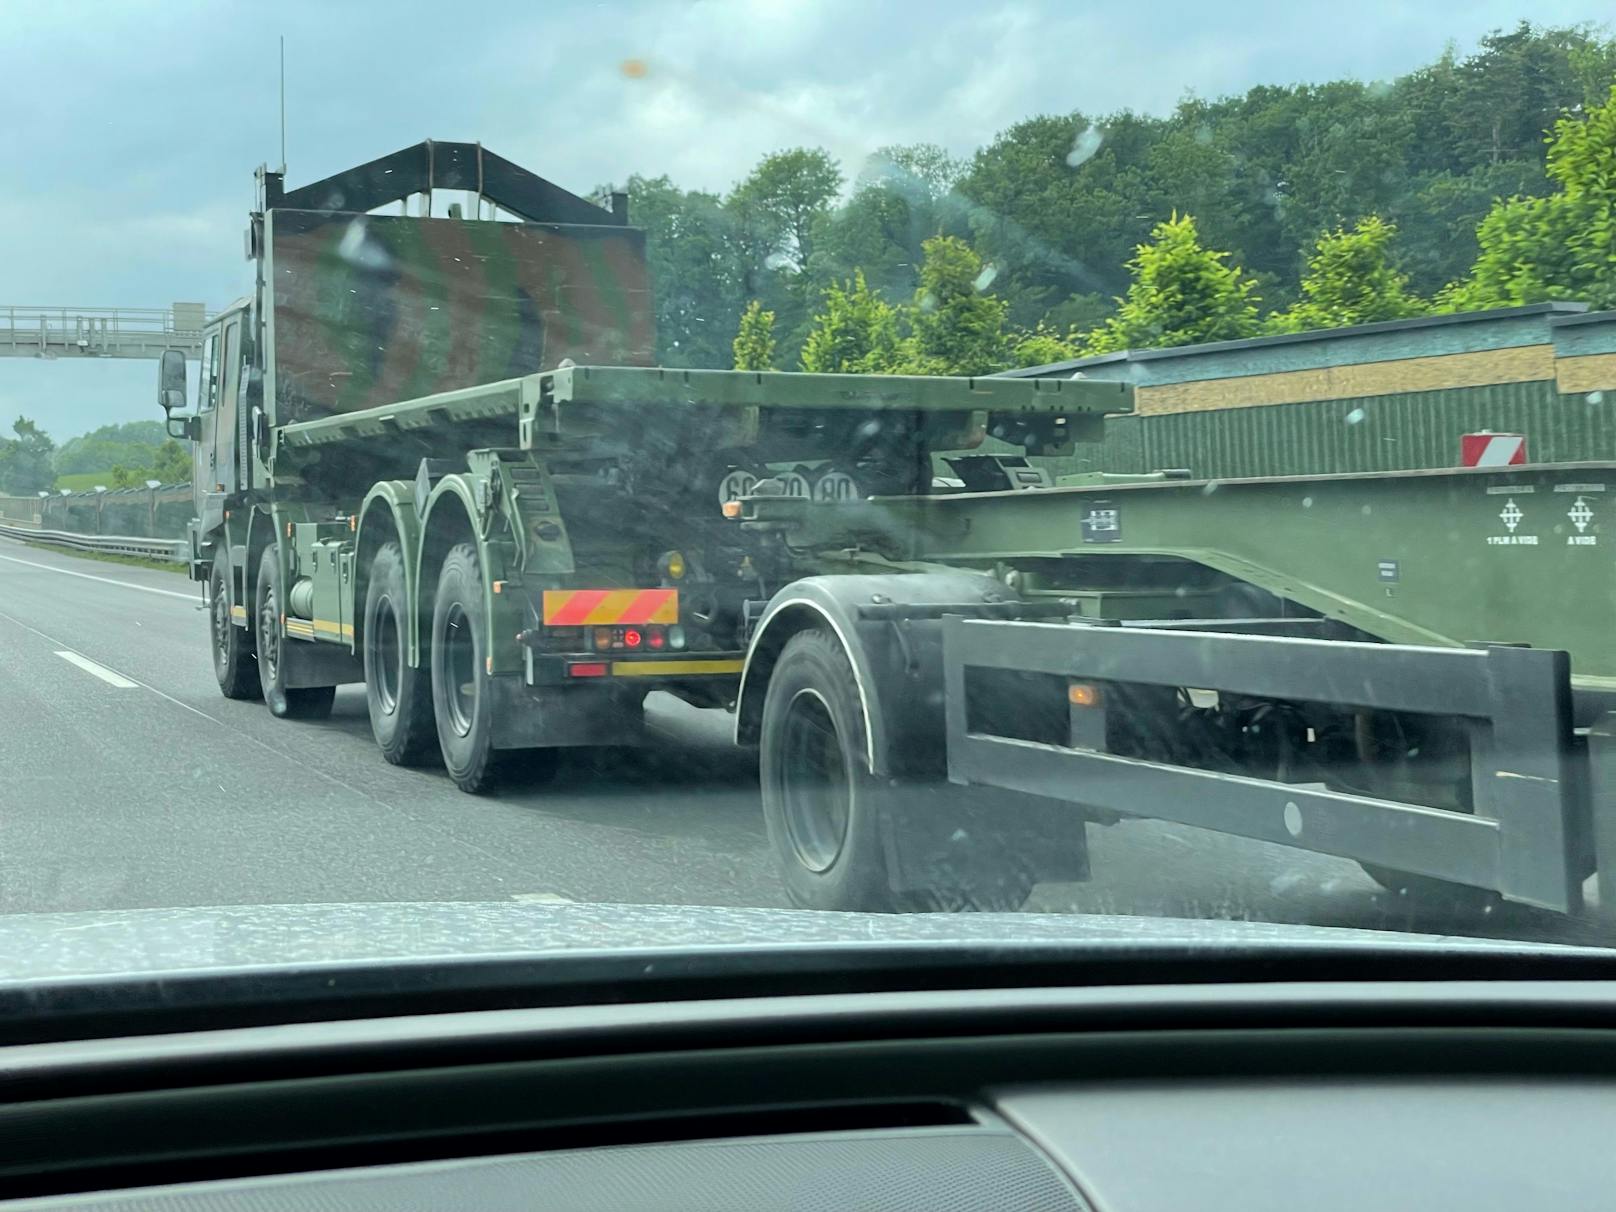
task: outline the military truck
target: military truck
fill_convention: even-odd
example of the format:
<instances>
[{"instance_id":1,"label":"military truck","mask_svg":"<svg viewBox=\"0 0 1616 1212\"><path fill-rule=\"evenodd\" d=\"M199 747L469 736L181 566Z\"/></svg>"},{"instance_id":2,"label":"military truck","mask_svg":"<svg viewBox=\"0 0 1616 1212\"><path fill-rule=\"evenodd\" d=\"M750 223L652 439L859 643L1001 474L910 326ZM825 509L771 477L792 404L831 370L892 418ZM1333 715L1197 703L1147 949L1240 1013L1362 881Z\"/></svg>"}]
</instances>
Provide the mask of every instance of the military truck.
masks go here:
<instances>
[{"instance_id":1,"label":"military truck","mask_svg":"<svg viewBox=\"0 0 1616 1212\"><path fill-rule=\"evenodd\" d=\"M188 412L183 358L164 358L161 391L171 430L195 442L191 575L207 584L215 672L226 696L263 696L275 715L310 718L329 711L336 684L363 681L378 747L395 764L440 759L462 789L486 791L513 760L542 768L560 747L634 743L648 689L735 710L738 741L760 748L762 810L786 889L798 905L835 909L1014 908L1038 880L1087 874L1086 827L1136 817L1167 819L1352 859L1397 893L1475 907L1502 898L1574 913L1591 874L1616 905L1616 665L1604 630L1616 604L1616 569L1602 546L1616 464L1603 462L1204 481L1177 470L1053 478L1036 456L1068 454L1130 408L1133 386L1091 378L920 379L657 369L643 247L621 197L602 208L469 144L426 143L294 191L263 169L248 240L255 289L210 326L196 412ZM519 222L372 213L434 189L464 190Z\"/></svg>"},{"instance_id":2,"label":"military truck","mask_svg":"<svg viewBox=\"0 0 1616 1212\"><path fill-rule=\"evenodd\" d=\"M337 685L363 681L375 740L390 763L439 760L463 790L486 791L511 763L543 770L561 747L632 744L640 739L645 694L661 688L702 707L734 704L750 629L788 566L771 538L733 526L720 509L760 480L822 500L927 490L933 451L968 445L991 428L1031 449L1057 449L1128 398L1119 385L658 370L643 235L630 226L621 194L606 207L571 194L475 144L427 142L295 190L263 168L246 241L254 288L207 327L193 411L185 360L175 351L162 361L160 393L170 432L192 440L196 517L190 528L190 575L207 585L214 670L226 697L263 698L275 716L307 720L329 713ZM467 193L446 218L374 212L437 192ZM516 221L475 218L489 207Z\"/></svg>"}]
</instances>

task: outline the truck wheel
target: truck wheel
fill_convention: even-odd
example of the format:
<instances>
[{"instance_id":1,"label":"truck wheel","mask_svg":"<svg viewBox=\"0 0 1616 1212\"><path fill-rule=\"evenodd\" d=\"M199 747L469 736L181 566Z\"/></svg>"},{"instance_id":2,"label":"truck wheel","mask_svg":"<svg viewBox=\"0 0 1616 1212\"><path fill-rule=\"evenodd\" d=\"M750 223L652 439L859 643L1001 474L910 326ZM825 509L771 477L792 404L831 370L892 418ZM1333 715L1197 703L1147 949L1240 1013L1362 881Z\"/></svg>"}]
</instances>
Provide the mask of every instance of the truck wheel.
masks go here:
<instances>
[{"instance_id":1,"label":"truck wheel","mask_svg":"<svg viewBox=\"0 0 1616 1212\"><path fill-rule=\"evenodd\" d=\"M219 687L226 698L240 700L257 698L261 694L251 631L235 626L231 617L230 580L216 561L209 570L210 629L213 663Z\"/></svg>"},{"instance_id":2,"label":"truck wheel","mask_svg":"<svg viewBox=\"0 0 1616 1212\"><path fill-rule=\"evenodd\" d=\"M1381 732L1420 725L1387 713L1360 713L1354 719L1354 739L1358 761L1357 776L1370 792L1392 800L1404 800L1459 813L1474 814L1469 791L1470 753L1449 726L1425 720L1423 731L1389 740ZM1358 865L1380 886L1402 900L1416 913L1472 919L1486 914L1503 902L1498 892L1362 862ZM1418 749L1421 761L1412 763L1396 756Z\"/></svg>"},{"instance_id":3,"label":"truck wheel","mask_svg":"<svg viewBox=\"0 0 1616 1212\"><path fill-rule=\"evenodd\" d=\"M776 664L765 696L760 733L760 775L765 821L769 837L784 872L787 895L798 907L826 910L894 911L911 907L890 888L880 832L881 787L867 769L864 751L864 718L851 666L838 640L822 630L807 630L789 639Z\"/></svg>"},{"instance_id":4,"label":"truck wheel","mask_svg":"<svg viewBox=\"0 0 1616 1212\"><path fill-rule=\"evenodd\" d=\"M373 734L385 760L396 765L417 765L436 755L437 747L430 676L427 670L407 663L407 614L403 556L399 543L389 542L381 547L371 565L363 612L362 653L368 712Z\"/></svg>"},{"instance_id":5,"label":"truck wheel","mask_svg":"<svg viewBox=\"0 0 1616 1212\"><path fill-rule=\"evenodd\" d=\"M280 625L283 596L279 582L279 569L274 546L266 549L261 560L257 580L256 603L258 674L264 699L274 717L290 719L320 719L329 715L334 701L335 686L292 688L286 686Z\"/></svg>"},{"instance_id":6,"label":"truck wheel","mask_svg":"<svg viewBox=\"0 0 1616 1212\"><path fill-rule=\"evenodd\" d=\"M484 648L484 617L480 567L474 546L460 543L449 552L441 567L434 603L431 638L431 674L432 698L439 744L448 774L463 791L476 794L490 790L496 781L499 756L492 743L492 704Z\"/></svg>"}]
</instances>

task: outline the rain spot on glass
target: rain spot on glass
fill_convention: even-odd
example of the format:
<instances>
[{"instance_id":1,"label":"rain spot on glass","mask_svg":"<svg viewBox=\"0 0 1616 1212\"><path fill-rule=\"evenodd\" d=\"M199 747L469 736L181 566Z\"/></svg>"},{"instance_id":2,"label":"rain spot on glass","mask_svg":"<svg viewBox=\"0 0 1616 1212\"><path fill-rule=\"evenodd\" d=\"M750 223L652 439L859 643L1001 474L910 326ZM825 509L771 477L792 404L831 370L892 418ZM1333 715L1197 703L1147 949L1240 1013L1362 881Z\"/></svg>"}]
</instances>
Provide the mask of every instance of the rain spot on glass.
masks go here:
<instances>
[{"instance_id":1,"label":"rain spot on glass","mask_svg":"<svg viewBox=\"0 0 1616 1212\"><path fill-rule=\"evenodd\" d=\"M1211 495L1217 490L1219 486L1218 482L1214 480L1209 480L1201 489L1202 495Z\"/></svg>"},{"instance_id":2,"label":"rain spot on glass","mask_svg":"<svg viewBox=\"0 0 1616 1212\"><path fill-rule=\"evenodd\" d=\"M1352 425L1360 423L1366 419L1367 413L1363 408L1359 407L1353 409L1346 414L1344 419L1347 424Z\"/></svg>"},{"instance_id":3,"label":"rain spot on glass","mask_svg":"<svg viewBox=\"0 0 1616 1212\"><path fill-rule=\"evenodd\" d=\"M1361 514L1368 517L1372 512L1372 506L1367 503L1361 506Z\"/></svg>"},{"instance_id":4,"label":"rain spot on glass","mask_svg":"<svg viewBox=\"0 0 1616 1212\"><path fill-rule=\"evenodd\" d=\"M861 438L870 438L879 434L882 428L881 423L878 419L871 419L862 423L858 428L858 433Z\"/></svg>"},{"instance_id":5,"label":"rain spot on glass","mask_svg":"<svg viewBox=\"0 0 1616 1212\"><path fill-rule=\"evenodd\" d=\"M765 266L772 270L777 270L790 266L790 259L782 253L778 252L773 252L768 255L765 260Z\"/></svg>"},{"instance_id":6,"label":"rain spot on glass","mask_svg":"<svg viewBox=\"0 0 1616 1212\"><path fill-rule=\"evenodd\" d=\"M924 312L931 312L936 310L938 306L938 300L934 293L927 291L920 299L918 303L919 309Z\"/></svg>"},{"instance_id":7,"label":"rain spot on glass","mask_svg":"<svg viewBox=\"0 0 1616 1212\"><path fill-rule=\"evenodd\" d=\"M1302 504L1303 508L1311 508L1313 504L1313 498L1307 496L1302 499Z\"/></svg>"},{"instance_id":8,"label":"rain spot on glass","mask_svg":"<svg viewBox=\"0 0 1616 1212\"><path fill-rule=\"evenodd\" d=\"M1197 144L1204 146L1210 145L1213 140L1213 132L1210 124L1202 123L1197 128L1194 134L1194 139Z\"/></svg>"},{"instance_id":9,"label":"rain spot on glass","mask_svg":"<svg viewBox=\"0 0 1616 1212\"><path fill-rule=\"evenodd\" d=\"M1077 134L1071 149L1066 158L1066 163L1071 167L1077 167L1093 157L1099 150L1103 142L1103 135L1097 128L1089 127Z\"/></svg>"},{"instance_id":10,"label":"rain spot on glass","mask_svg":"<svg viewBox=\"0 0 1616 1212\"><path fill-rule=\"evenodd\" d=\"M973 281L973 288L978 292L986 291L997 277L998 271L996 266L992 264L986 264Z\"/></svg>"},{"instance_id":11,"label":"rain spot on glass","mask_svg":"<svg viewBox=\"0 0 1616 1212\"><path fill-rule=\"evenodd\" d=\"M361 216L350 221L346 227L337 249L338 256L349 263L368 270L383 270L389 267L390 259L385 250L368 238L368 231L365 218Z\"/></svg>"},{"instance_id":12,"label":"rain spot on glass","mask_svg":"<svg viewBox=\"0 0 1616 1212\"><path fill-rule=\"evenodd\" d=\"M1605 394L1603 391L1598 390L1587 393L1586 398L1586 402L1591 405L1599 405L1604 402Z\"/></svg>"}]
</instances>

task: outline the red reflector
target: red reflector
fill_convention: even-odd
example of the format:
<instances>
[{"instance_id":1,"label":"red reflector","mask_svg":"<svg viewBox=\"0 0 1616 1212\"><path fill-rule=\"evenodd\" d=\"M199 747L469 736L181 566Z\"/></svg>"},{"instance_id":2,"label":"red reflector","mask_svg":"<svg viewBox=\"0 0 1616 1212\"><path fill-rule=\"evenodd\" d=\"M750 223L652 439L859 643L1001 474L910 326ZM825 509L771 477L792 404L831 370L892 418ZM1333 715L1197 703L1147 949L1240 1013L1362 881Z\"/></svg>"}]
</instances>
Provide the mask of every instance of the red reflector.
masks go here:
<instances>
[{"instance_id":1,"label":"red reflector","mask_svg":"<svg viewBox=\"0 0 1616 1212\"><path fill-rule=\"evenodd\" d=\"M642 642L642 634L638 629L632 628L627 628L623 634L623 641L626 647L631 648L637 648L641 646Z\"/></svg>"},{"instance_id":2,"label":"red reflector","mask_svg":"<svg viewBox=\"0 0 1616 1212\"><path fill-rule=\"evenodd\" d=\"M666 643L666 638L664 633L659 631L653 631L648 633L648 640L649 646L653 649L660 649L664 647Z\"/></svg>"},{"instance_id":3,"label":"red reflector","mask_svg":"<svg viewBox=\"0 0 1616 1212\"><path fill-rule=\"evenodd\" d=\"M572 663L567 666L567 674L571 677L603 677L608 675L608 666L604 663Z\"/></svg>"}]
</instances>

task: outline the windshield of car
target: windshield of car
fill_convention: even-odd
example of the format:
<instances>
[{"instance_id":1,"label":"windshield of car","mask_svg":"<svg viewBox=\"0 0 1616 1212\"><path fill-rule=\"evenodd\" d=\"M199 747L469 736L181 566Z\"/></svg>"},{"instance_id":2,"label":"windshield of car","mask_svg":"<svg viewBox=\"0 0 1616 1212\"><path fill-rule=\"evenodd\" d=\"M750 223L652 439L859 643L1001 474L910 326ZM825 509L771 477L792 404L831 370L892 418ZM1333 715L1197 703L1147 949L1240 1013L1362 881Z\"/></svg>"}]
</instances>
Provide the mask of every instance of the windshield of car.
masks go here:
<instances>
[{"instance_id":1,"label":"windshield of car","mask_svg":"<svg viewBox=\"0 0 1616 1212\"><path fill-rule=\"evenodd\" d=\"M1616 174L1616 40L1597 1L1242 5L631 3L475 10L413 5L37 8L7 24L10 176L0 213L0 913L105 916L226 906L427 905L728 907L808 914L970 914L976 937L1080 937L1103 920L1251 922L1604 945L1616 892Z\"/></svg>"}]
</instances>

